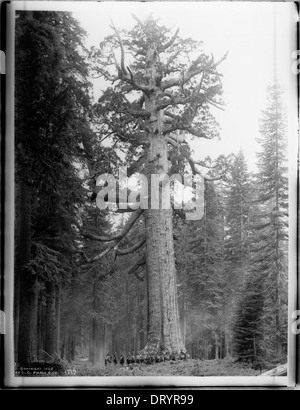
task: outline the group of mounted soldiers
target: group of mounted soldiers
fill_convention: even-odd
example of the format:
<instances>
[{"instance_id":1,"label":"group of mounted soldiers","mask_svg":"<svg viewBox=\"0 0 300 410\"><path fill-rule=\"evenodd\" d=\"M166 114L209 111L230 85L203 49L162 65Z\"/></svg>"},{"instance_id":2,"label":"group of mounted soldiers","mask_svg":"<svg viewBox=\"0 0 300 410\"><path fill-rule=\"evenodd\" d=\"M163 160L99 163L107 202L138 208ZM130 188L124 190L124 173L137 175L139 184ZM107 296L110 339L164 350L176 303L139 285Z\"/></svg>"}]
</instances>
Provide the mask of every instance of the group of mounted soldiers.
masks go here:
<instances>
[{"instance_id":1,"label":"group of mounted soldiers","mask_svg":"<svg viewBox=\"0 0 300 410\"><path fill-rule=\"evenodd\" d=\"M142 364L140 363L148 364L161 363L161 362L181 360L186 360L190 358L189 354L188 354L181 350L180 353L176 352L171 353L167 352L163 352L160 354L139 354L135 355L134 353L122 354L118 357L117 352L112 356L109 352L105 358L105 366L113 364L116 365L120 364L121 366L135 364Z\"/></svg>"}]
</instances>

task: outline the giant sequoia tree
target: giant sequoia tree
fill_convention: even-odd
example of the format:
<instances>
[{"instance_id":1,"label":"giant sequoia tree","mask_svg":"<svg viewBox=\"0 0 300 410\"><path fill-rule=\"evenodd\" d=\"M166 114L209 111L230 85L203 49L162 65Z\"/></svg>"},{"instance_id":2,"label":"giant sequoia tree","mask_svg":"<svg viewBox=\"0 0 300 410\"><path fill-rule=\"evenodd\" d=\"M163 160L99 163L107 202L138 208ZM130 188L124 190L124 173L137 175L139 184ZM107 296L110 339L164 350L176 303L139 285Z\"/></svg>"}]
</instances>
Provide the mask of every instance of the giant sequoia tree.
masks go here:
<instances>
[{"instance_id":1,"label":"giant sequoia tree","mask_svg":"<svg viewBox=\"0 0 300 410\"><path fill-rule=\"evenodd\" d=\"M113 33L100 44L100 49L93 51L95 71L112 85L104 92L95 108L95 112L99 119L99 126L103 135L108 135L115 141L115 146L129 149L131 162L129 173L142 172L149 179L152 174L167 175L173 172L170 164L174 165L170 153L175 147L178 154L176 160L189 162L194 174L198 172L190 157L188 145L182 142L184 136L189 134L198 138L211 139L217 135L214 119L209 110L210 105L220 107L221 82L216 67L224 60L225 56L217 62L201 50L201 43L188 39L181 39L178 35L178 30L173 34L166 28L159 25L151 15L147 20L141 21L135 17L137 25L130 31L119 31L112 22L111 26ZM138 209L132 214L122 232L111 237L85 234L92 239L111 243L106 251L89 260L96 260L114 249L117 255L123 252L117 247L136 221L143 215L145 222L145 236L143 240L132 247L132 251L146 245L145 260L147 272L148 300L148 338L145 350L154 352L160 349L175 351L184 349L179 326L173 234L172 209L162 209L161 201L157 209Z\"/></svg>"}]
</instances>

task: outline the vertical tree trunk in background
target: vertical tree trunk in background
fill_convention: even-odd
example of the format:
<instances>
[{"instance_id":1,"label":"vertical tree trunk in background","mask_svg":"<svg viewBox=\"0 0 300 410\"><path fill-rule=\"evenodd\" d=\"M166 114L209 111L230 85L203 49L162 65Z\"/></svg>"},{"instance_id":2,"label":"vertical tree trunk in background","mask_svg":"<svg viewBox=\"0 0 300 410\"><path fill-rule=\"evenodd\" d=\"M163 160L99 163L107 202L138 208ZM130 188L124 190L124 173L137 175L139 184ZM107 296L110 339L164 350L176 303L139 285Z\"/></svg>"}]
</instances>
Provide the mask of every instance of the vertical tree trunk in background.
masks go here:
<instances>
[{"instance_id":1,"label":"vertical tree trunk in background","mask_svg":"<svg viewBox=\"0 0 300 410\"><path fill-rule=\"evenodd\" d=\"M185 279L183 284L182 307L182 341L185 346L186 342L186 338L187 324L187 302L186 291L187 293L186 284L186 279Z\"/></svg>"},{"instance_id":2,"label":"vertical tree trunk in background","mask_svg":"<svg viewBox=\"0 0 300 410\"><path fill-rule=\"evenodd\" d=\"M18 350L18 362L22 364L29 364L37 357L37 319L38 297L36 286L36 279L28 270L25 265L30 262L31 256L31 189L24 181L21 185L20 192L21 207L20 212L20 231L18 247L18 259L17 263L20 291L20 306L19 327Z\"/></svg>"},{"instance_id":3,"label":"vertical tree trunk in background","mask_svg":"<svg viewBox=\"0 0 300 410\"><path fill-rule=\"evenodd\" d=\"M120 354L119 350L118 339L118 334L119 330L118 325L117 327L113 327L112 334L112 354L117 353L118 356Z\"/></svg>"},{"instance_id":4,"label":"vertical tree trunk in background","mask_svg":"<svg viewBox=\"0 0 300 410\"><path fill-rule=\"evenodd\" d=\"M65 348L66 354L66 358L68 362L72 362L74 360L75 356L75 342L73 325L72 323L70 330L69 328L68 334L66 338L66 343Z\"/></svg>"},{"instance_id":5,"label":"vertical tree trunk in background","mask_svg":"<svg viewBox=\"0 0 300 410\"><path fill-rule=\"evenodd\" d=\"M217 333L215 333L215 342L214 340L215 344L215 359L219 359L219 342Z\"/></svg>"},{"instance_id":6,"label":"vertical tree trunk in background","mask_svg":"<svg viewBox=\"0 0 300 410\"><path fill-rule=\"evenodd\" d=\"M46 330L45 351L51 356L53 356L56 350L56 293L56 286L52 283L48 283L46 287L47 296L46 309Z\"/></svg>"},{"instance_id":7,"label":"vertical tree trunk in background","mask_svg":"<svg viewBox=\"0 0 300 410\"><path fill-rule=\"evenodd\" d=\"M125 285L126 303L125 317L126 329L126 345L125 347L126 353L129 351L130 347L130 299L131 301L129 287L130 287L129 282L130 278L127 276L125 281Z\"/></svg>"},{"instance_id":8,"label":"vertical tree trunk in background","mask_svg":"<svg viewBox=\"0 0 300 410\"><path fill-rule=\"evenodd\" d=\"M19 279L17 269L15 269L14 276L14 352L15 362L18 362L18 355L19 335L19 314L20 309L19 308L20 302Z\"/></svg>"},{"instance_id":9,"label":"vertical tree trunk in background","mask_svg":"<svg viewBox=\"0 0 300 410\"><path fill-rule=\"evenodd\" d=\"M105 324L105 343L104 342L105 350L104 349L106 355L109 351L109 353L112 354L112 326L108 324Z\"/></svg>"},{"instance_id":10,"label":"vertical tree trunk in background","mask_svg":"<svg viewBox=\"0 0 300 410\"><path fill-rule=\"evenodd\" d=\"M141 328L141 317L143 313L141 309L141 287L139 282L138 281L137 288L136 306L135 311L136 309L136 324L134 337L135 343L135 354L141 350L142 348L142 346L140 344L140 338L139 336Z\"/></svg>"},{"instance_id":11,"label":"vertical tree trunk in background","mask_svg":"<svg viewBox=\"0 0 300 410\"><path fill-rule=\"evenodd\" d=\"M61 285L58 285L56 288L55 310L56 322L56 334L55 347L55 351L59 356L60 346L60 339L61 319Z\"/></svg>"},{"instance_id":12,"label":"vertical tree trunk in background","mask_svg":"<svg viewBox=\"0 0 300 410\"><path fill-rule=\"evenodd\" d=\"M148 321L148 309L146 312L146 319L144 316L144 312L142 308L140 303L139 314L139 324L137 332L138 332L138 351L142 350L144 348L145 344L146 336L145 338L146 329ZM148 300L147 303L148 305Z\"/></svg>"},{"instance_id":13,"label":"vertical tree trunk in background","mask_svg":"<svg viewBox=\"0 0 300 410\"><path fill-rule=\"evenodd\" d=\"M65 333L62 339L62 343L61 347L60 354L61 359L64 359L65 355L66 340L66 336Z\"/></svg>"},{"instance_id":14,"label":"vertical tree trunk in background","mask_svg":"<svg viewBox=\"0 0 300 410\"><path fill-rule=\"evenodd\" d=\"M19 280L19 272L22 266L18 266L19 260L18 253L20 242L19 236L20 234L20 211L21 207L20 190L20 183L16 183L15 186L15 230L14 235L15 241L14 245L15 251L15 259L14 280L14 315L13 313L14 321L14 358L15 362L18 362L18 345L19 323L19 305L20 301Z\"/></svg>"},{"instance_id":15,"label":"vertical tree trunk in background","mask_svg":"<svg viewBox=\"0 0 300 410\"><path fill-rule=\"evenodd\" d=\"M40 351L43 350L44 350L44 337L43 328L44 322L43 313L44 308L42 302L42 298L40 294L38 301L38 314L37 333L37 345L38 359L40 356Z\"/></svg>"},{"instance_id":16,"label":"vertical tree trunk in background","mask_svg":"<svg viewBox=\"0 0 300 410\"><path fill-rule=\"evenodd\" d=\"M90 352L89 356L92 363L95 364L100 362L100 354L99 325L97 320L96 317L93 317L91 322L90 345ZM94 273L93 282L93 297L92 304L93 314L95 315L97 311L98 306L97 283L97 272Z\"/></svg>"},{"instance_id":17,"label":"vertical tree trunk in background","mask_svg":"<svg viewBox=\"0 0 300 410\"><path fill-rule=\"evenodd\" d=\"M223 335L222 326L220 329L219 336L220 340L219 351L219 358L223 359L224 358L223 347L224 339Z\"/></svg>"},{"instance_id":18,"label":"vertical tree trunk in background","mask_svg":"<svg viewBox=\"0 0 300 410\"><path fill-rule=\"evenodd\" d=\"M90 346L91 350L90 359L93 364L98 364L100 361L100 340L99 329L99 325L96 319L94 318L92 319L91 330L91 342Z\"/></svg>"},{"instance_id":19,"label":"vertical tree trunk in background","mask_svg":"<svg viewBox=\"0 0 300 410\"><path fill-rule=\"evenodd\" d=\"M107 353L105 350L105 324L101 324L100 327L99 341L100 349L100 360L99 362L100 366L104 366L105 362L105 357Z\"/></svg>"},{"instance_id":20,"label":"vertical tree trunk in background","mask_svg":"<svg viewBox=\"0 0 300 410\"><path fill-rule=\"evenodd\" d=\"M81 318L80 333L80 352L81 356L85 356L85 343L84 332L84 328L83 317Z\"/></svg>"}]
</instances>

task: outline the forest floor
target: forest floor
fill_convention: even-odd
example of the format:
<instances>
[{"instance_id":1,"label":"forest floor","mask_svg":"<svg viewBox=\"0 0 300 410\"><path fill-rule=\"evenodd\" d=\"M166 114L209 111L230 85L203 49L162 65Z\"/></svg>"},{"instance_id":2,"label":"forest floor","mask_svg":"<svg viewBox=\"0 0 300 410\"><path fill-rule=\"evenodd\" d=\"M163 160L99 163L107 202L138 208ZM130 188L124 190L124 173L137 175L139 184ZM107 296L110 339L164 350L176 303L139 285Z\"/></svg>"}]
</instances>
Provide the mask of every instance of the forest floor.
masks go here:
<instances>
[{"instance_id":1,"label":"forest floor","mask_svg":"<svg viewBox=\"0 0 300 410\"><path fill-rule=\"evenodd\" d=\"M217 376L259 376L261 372L251 368L251 367L241 363L237 363L231 358L226 359L212 360L191 359L184 361L172 361L161 363L157 363L149 365L143 364L135 364L128 366L116 365L112 364L106 367L102 367L98 365L93 365L89 362L75 361L70 365L74 371L76 369L76 376L196 376L200 377Z\"/></svg>"}]
</instances>

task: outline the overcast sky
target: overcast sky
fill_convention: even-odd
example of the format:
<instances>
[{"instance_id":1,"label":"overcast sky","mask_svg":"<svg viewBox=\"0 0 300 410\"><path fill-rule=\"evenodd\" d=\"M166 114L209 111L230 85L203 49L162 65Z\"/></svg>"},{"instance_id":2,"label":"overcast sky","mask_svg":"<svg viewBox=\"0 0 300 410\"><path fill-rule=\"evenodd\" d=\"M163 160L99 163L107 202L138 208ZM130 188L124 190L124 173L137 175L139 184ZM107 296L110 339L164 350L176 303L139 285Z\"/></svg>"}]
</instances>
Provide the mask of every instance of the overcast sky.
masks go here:
<instances>
[{"instance_id":1,"label":"overcast sky","mask_svg":"<svg viewBox=\"0 0 300 410\"><path fill-rule=\"evenodd\" d=\"M88 45L98 46L103 37L111 33L109 18L111 17L118 28L131 29L135 23L132 13L144 19L152 12L168 27L180 27L180 37L204 41L205 52L213 53L216 61L229 50L228 58L218 67L223 76L223 98L226 104L225 112L212 109L221 127L221 141L211 141L199 140L192 144L195 158L203 158L207 155L214 157L243 149L249 163L250 169L254 168L256 147L255 138L258 134L258 121L266 102L266 88L274 80L275 59L278 78L286 90L286 105L291 101L290 91L291 71L292 29L295 18L293 5L288 3L246 3L224 2L220 3L194 2L172 3L168 2L130 3L125 2L113 3L108 2L84 7L79 11L74 12L74 16L79 20L82 26L88 33ZM99 95L101 86L96 84L95 95Z\"/></svg>"},{"instance_id":2,"label":"overcast sky","mask_svg":"<svg viewBox=\"0 0 300 410\"><path fill-rule=\"evenodd\" d=\"M203 41L205 51L214 55L216 61L229 50L228 58L218 67L223 76L223 97L226 107L224 112L211 108L221 127L221 141L198 140L192 144L195 159L201 159L208 155L214 158L221 154L229 154L242 148L248 161L250 169L254 169L256 145L255 139L258 135L258 122L266 103L266 88L273 82L275 69L275 59L277 76L285 89L285 102L287 106L291 104L293 95L291 83L295 78L291 71L293 44L296 17L294 3L260 2L118 2L25 2L30 9L29 4L42 5L46 8L53 8L57 10L72 10L74 16L88 33L87 46L98 46L106 35L112 34L109 18L112 18L116 26L121 29L131 29L135 23L132 13L141 18L146 18L152 11L160 20L163 25L181 29L179 34L183 39L188 37ZM103 83L95 82L94 97L99 97Z\"/></svg>"}]
</instances>

